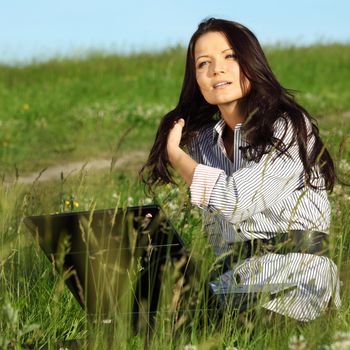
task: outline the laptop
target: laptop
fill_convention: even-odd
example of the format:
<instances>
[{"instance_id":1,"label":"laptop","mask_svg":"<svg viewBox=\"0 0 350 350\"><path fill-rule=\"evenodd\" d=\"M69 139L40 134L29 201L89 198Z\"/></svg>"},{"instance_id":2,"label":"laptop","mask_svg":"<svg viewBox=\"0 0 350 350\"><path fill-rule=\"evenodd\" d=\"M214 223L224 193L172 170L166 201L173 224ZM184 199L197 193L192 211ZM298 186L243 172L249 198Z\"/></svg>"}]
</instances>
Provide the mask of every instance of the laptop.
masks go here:
<instances>
[{"instance_id":1,"label":"laptop","mask_svg":"<svg viewBox=\"0 0 350 350\"><path fill-rule=\"evenodd\" d=\"M186 270L188 255L181 239L158 205L146 205L124 208L64 213L47 215L29 216L24 219L24 223L29 229L46 255L65 280L66 284L76 299L92 319L98 318L104 322L110 321L117 315L129 315L134 327L137 328L140 314L146 315L148 319L156 313L162 281L162 272L166 263L174 264L181 259L186 261L181 269Z\"/></svg>"},{"instance_id":2,"label":"laptop","mask_svg":"<svg viewBox=\"0 0 350 350\"><path fill-rule=\"evenodd\" d=\"M48 258L63 277L70 290L91 319L106 322L112 321L116 315L129 317L135 332L141 327L141 323L151 326L157 311L166 266L174 267L181 262L181 272L188 281L195 276L196 266L190 258L179 235L158 205L145 205L132 207L32 216L25 217L24 222ZM236 309L243 310L253 303L261 293L268 293L271 298L277 297L279 293L295 288L295 285L276 285L269 287L265 285L232 286L228 289L220 283L214 281L207 283L212 305L219 308L226 307L228 303ZM230 267L224 266L225 271Z\"/></svg>"}]
</instances>

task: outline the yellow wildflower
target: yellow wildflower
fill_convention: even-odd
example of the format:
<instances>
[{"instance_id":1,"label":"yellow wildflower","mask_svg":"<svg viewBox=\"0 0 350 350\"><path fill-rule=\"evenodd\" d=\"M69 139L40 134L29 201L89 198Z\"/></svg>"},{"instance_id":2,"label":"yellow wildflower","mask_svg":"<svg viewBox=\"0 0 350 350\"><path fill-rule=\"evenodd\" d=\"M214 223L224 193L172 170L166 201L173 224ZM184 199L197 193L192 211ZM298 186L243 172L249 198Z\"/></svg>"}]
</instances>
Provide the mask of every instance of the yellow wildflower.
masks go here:
<instances>
[{"instance_id":1,"label":"yellow wildflower","mask_svg":"<svg viewBox=\"0 0 350 350\"><path fill-rule=\"evenodd\" d=\"M30 105L28 103L24 103L22 106L23 111L28 111L30 109Z\"/></svg>"}]
</instances>

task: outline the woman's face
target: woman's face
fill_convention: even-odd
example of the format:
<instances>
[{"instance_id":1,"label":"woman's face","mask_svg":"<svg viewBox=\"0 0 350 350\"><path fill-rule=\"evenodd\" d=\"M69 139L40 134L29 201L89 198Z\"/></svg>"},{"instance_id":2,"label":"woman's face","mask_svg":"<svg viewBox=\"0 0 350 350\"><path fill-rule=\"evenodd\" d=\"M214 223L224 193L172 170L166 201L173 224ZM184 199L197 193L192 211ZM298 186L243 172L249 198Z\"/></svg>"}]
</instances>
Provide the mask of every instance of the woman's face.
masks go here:
<instances>
[{"instance_id":1,"label":"woman's face","mask_svg":"<svg viewBox=\"0 0 350 350\"><path fill-rule=\"evenodd\" d=\"M244 96L250 90L250 83L246 77L243 82L244 90L242 92L240 73L240 67L236 58L234 50L227 40L224 34L217 32L209 32L199 37L195 45L195 63L196 79L202 94L205 99L209 104L218 105L218 106L232 103L236 104L238 100Z\"/></svg>"}]
</instances>

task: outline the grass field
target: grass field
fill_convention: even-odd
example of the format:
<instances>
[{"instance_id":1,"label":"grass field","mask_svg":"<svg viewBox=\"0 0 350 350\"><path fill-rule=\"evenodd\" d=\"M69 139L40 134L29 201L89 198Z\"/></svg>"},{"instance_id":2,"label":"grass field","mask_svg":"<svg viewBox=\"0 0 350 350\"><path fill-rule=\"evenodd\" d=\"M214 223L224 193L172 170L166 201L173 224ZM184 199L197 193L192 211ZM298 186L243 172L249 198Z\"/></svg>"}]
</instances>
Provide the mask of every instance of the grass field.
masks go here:
<instances>
[{"instance_id":1,"label":"grass field","mask_svg":"<svg viewBox=\"0 0 350 350\"><path fill-rule=\"evenodd\" d=\"M132 157L134 151L143 150L147 153L153 141L157 126L162 115L175 106L182 83L185 52L180 46L159 54L146 53L127 57L91 54L85 60L63 59L19 67L0 66L0 173L2 180L0 187L0 348L20 348L19 344L30 343L45 344L54 350L54 342L76 338L85 338L89 332L95 335L91 348L142 349L144 344L143 336L133 337L123 321L112 332L111 345L107 345L104 330L88 324L86 316L38 247L22 223L25 215L112 207L157 202L161 204L202 267L201 271L207 271L214 259L203 237L199 211L195 209L190 210L185 185L178 189L169 185L159 188L154 198L147 198L137 178L137 172L141 164ZM348 278L350 237L350 189L339 182L330 197L332 204L331 246L333 257L338 265L342 282L342 307L337 313L333 310L305 326L288 319L278 319L268 322L259 311L255 322L226 314L218 327L196 314L192 322L174 331L174 313L169 312L172 300L167 299L165 289L151 349L191 349L190 345L203 349L346 349L350 342L350 291ZM350 45L320 45L305 48L283 47L265 48L268 58L275 73L284 86L296 90L296 99L308 109L318 121L322 137L333 155L340 177L350 183ZM21 177L56 164L104 158L111 160L111 167L97 171L83 169L75 176L63 173L60 180L38 181L28 185L20 183ZM116 160L131 157L129 161L118 167L112 167ZM168 290L172 290L173 281L169 281Z\"/></svg>"}]
</instances>

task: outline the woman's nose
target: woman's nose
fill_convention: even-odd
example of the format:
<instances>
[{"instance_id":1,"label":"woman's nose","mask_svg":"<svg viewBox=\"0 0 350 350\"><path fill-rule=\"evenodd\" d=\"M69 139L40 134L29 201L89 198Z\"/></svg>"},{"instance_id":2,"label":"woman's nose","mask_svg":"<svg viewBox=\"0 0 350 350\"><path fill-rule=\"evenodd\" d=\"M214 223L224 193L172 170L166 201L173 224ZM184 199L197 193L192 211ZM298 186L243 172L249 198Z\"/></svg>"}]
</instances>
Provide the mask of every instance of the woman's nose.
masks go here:
<instances>
[{"instance_id":1,"label":"woman's nose","mask_svg":"<svg viewBox=\"0 0 350 350\"><path fill-rule=\"evenodd\" d=\"M225 66L224 61L220 60L215 60L212 65L212 70L214 75L219 74L225 72Z\"/></svg>"}]
</instances>

